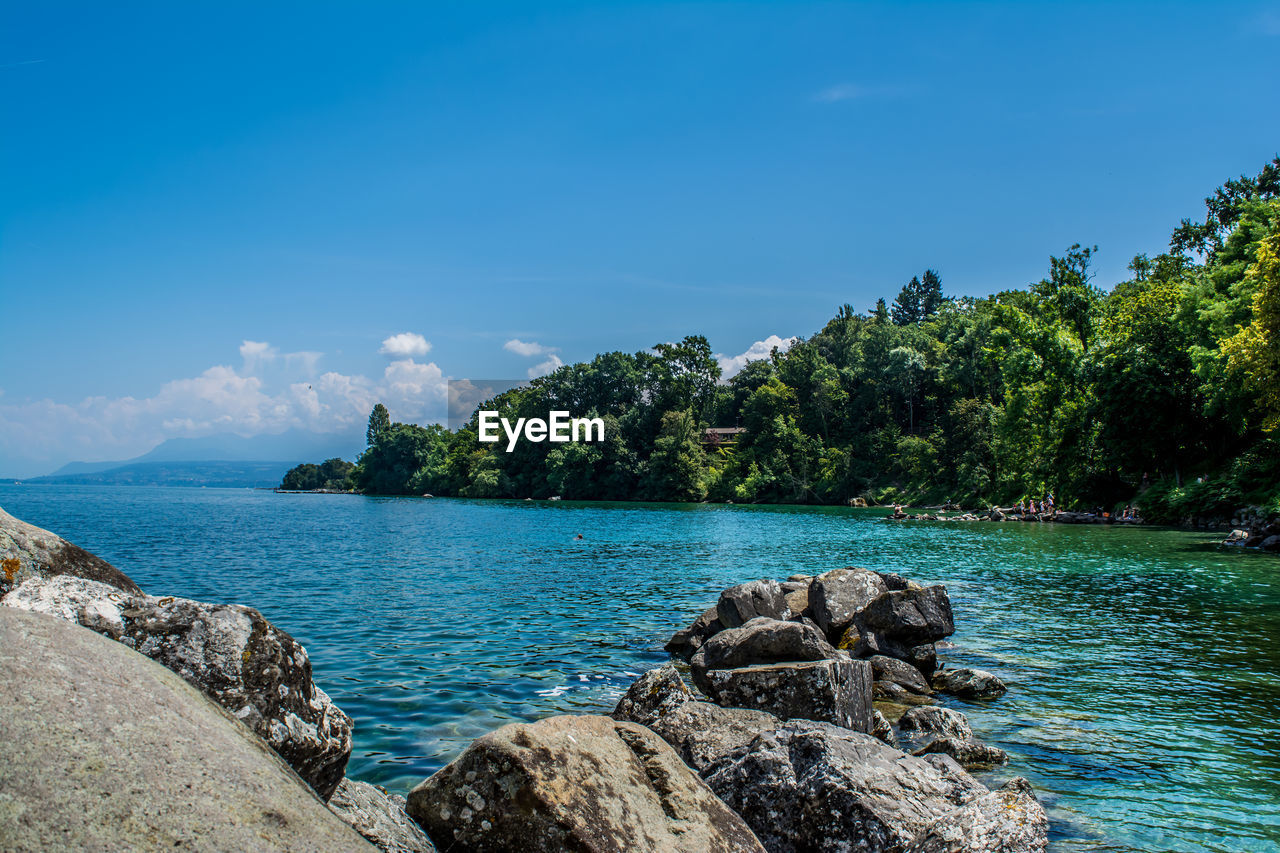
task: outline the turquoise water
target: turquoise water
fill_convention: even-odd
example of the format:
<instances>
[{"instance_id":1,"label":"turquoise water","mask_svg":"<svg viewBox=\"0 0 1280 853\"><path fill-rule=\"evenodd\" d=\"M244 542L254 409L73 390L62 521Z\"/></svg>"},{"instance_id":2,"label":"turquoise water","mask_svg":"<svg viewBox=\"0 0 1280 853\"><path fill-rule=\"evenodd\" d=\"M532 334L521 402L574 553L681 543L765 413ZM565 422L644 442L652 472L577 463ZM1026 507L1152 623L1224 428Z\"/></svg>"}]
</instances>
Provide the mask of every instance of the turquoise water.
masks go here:
<instances>
[{"instance_id":1,"label":"turquoise water","mask_svg":"<svg viewBox=\"0 0 1280 853\"><path fill-rule=\"evenodd\" d=\"M562 712L606 710L637 674L666 660L660 645L733 582L857 564L948 585L958 628L946 660L993 669L1010 684L1010 695L991 706L960 704L979 736L1009 751L1012 771L1030 778L1050 808L1054 851L1280 851L1280 558L1217 548L1208 534L1157 530L1003 524L885 524L882 510L459 501L278 494L242 490L0 486L0 507L108 558L150 592L251 604L306 645L314 662L316 680L357 723L349 775L405 792L473 739L502 723Z\"/></svg>"}]
</instances>

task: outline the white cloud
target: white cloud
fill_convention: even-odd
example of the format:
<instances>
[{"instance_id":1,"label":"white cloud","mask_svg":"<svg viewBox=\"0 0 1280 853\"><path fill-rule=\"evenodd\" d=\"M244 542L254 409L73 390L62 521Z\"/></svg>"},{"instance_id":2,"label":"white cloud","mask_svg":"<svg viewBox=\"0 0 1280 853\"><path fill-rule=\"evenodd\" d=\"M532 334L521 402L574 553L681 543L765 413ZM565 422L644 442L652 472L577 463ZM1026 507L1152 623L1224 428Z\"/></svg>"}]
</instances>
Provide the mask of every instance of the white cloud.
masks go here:
<instances>
[{"instance_id":1,"label":"white cloud","mask_svg":"<svg viewBox=\"0 0 1280 853\"><path fill-rule=\"evenodd\" d=\"M775 334L770 336L763 340L754 342L745 352L731 357L717 353L716 357L722 372L722 380L727 380L742 370L748 362L769 358L773 349L777 348L780 353L785 352L799 339L795 336L783 338Z\"/></svg>"},{"instance_id":2,"label":"white cloud","mask_svg":"<svg viewBox=\"0 0 1280 853\"><path fill-rule=\"evenodd\" d=\"M168 381L151 397L89 397L70 405L48 399L0 402L0 463L0 474L42 474L73 458L88 461L131 458L169 438L227 434L246 436L277 433L294 428L320 433L340 432L365 422L374 403L383 401L396 421L424 423L445 419L448 382L436 363L419 363L408 357L390 362L379 380L331 371L314 377L320 353L290 353L280 360L274 346L247 340L239 350L246 363L241 371L227 365L214 365L197 376ZM275 360L277 366L265 377L253 373L262 364Z\"/></svg>"},{"instance_id":3,"label":"white cloud","mask_svg":"<svg viewBox=\"0 0 1280 853\"><path fill-rule=\"evenodd\" d=\"M243 360L245 371L249 373L254 373L263 365L274 360L278 354L277 349L268 343L244 340L239 348L239 352Z\"/></svg>"},{"instance_id":4,"label":"white cloud","mask_svg":"<svg viewBox=\"0 0 1280 853\"><path fill-rule=\"evenodd\" d=\"M504 344L504 349L525 357L532 357L554 352L556 348L545 346L535 342L525 342L518 339L511 339Z\"/></svg>"},{"instance_id":5,"label":"white cloud","mask_svg":"<svg viewBox=\"0 0 1280 853\"><path fill-rule=\"evenodd\" d=\"M530 380L553 372L564 364L558 355L551 353L546 360L535 366L530 368L527 372Z\"/></svg>"},{"instance_id":6,"label":"white cloud","mask_svg":"<svg viewBox=\"0 0 1280 853\"><path fill-rule=\"evenodd\" d=\"M423 336L410 332L404 332L386 338L382 343L380 354L396 359L409 359L426 355L431 349L431 345Z\"/></svg>"}]
</instances>

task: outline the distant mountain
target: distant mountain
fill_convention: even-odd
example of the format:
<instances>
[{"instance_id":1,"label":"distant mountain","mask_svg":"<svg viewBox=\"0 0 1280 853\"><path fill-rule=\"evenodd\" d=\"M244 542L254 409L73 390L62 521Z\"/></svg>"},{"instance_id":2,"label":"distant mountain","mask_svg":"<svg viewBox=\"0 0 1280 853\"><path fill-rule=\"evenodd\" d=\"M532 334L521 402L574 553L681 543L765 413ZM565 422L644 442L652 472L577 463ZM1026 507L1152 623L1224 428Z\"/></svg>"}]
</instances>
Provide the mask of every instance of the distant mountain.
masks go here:
<instances>
[{"instance_id":1,"label":"distant mountain","mask_svg":"<svg viewBox=\"0 0 1280 853\"><path fill-rule=\"evenodd\" d=\"M105 470L53 475L23 480L28 484L89 485L113 485L268 488L278 486L285 473L293 464L286 462L256 461L160 461L133 463Z\"/></svg>"},{"instance_id":2,"label":"distant mountain","mask_svg":"<svg viewBox=\"0 0 1280 853\"><path fill-rule=\"evenodd\" d=\"M274 435L261 435L247 438L234 435L222 435L197 438L176 438L167 440L143 455L128 460L97 462L70 462L46 477L82 476L96 474L127 466L156 462L225 461L239 462L269 460L289 463L286 469L302 462L317 462L336 457L353 461L365 448L364 432L320 434L298 430L292 430Z\"/></svg>"}]
</instances>

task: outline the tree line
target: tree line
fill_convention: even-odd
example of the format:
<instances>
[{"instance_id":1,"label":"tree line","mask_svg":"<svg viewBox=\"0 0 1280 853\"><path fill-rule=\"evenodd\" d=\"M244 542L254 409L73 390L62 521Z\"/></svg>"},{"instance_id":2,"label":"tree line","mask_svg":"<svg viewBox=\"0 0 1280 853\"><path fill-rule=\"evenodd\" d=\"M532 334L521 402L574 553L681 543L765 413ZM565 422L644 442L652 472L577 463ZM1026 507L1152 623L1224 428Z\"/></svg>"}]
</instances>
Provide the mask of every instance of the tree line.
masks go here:
<instances>
[{"instance_id":1,"label":"tree line","mask_svg":"<svg viewBox=\"0 0 1280 853\"><path fill-rule=\"evenodd\" d=\"M1188 512L1226 512L1248 502L1277 503L1280 491L1280 290L1280 163L1277 157L1257 175L1230 180L1208 197L1204 221L1182 220L1164 254L1132 258L1129 278L1104 291L1094 280L1094 247L1077 244L1049 260L1047 275L1027 288L979 298L945 296L940 275L931 269L904 285L890 307L883 298L865 315L845 304L821 330L725 379L705 337L694 335L638 353L611 352L560 369L484 404L507 418L544 417L554 408L605 420L605 441L588 444L519 443L514 451L477 441L475 418L458 430L391 422L381 403L370 416L367 448L349 475L354 488L365 493L453 495L467 497L843 504L858 496L874 502L951 500L969 505L1006 504L1053 491L1061 506L1140 502L1150 519L1173 522ZM710 426L744 428L735 442L710 442L703 431Z\"/></svg>"}]
</instances>

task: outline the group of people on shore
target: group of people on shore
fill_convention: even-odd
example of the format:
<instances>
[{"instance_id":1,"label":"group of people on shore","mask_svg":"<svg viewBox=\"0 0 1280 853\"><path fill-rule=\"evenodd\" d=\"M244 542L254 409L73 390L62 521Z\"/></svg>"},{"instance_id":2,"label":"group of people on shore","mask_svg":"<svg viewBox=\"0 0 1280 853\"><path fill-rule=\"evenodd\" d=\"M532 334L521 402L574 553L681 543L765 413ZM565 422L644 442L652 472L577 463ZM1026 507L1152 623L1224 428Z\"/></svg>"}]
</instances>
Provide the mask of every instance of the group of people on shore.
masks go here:
<instances>
[{"instance_id":1,"label":"group of people on shore","mask_svg":"<svg viewBox=\"0 0 1280 853\"><path fill-rule=\"evenodd\" d=\"M1045 514L1052 515L1056 513L1053 493L1049 492L1041 501L1037 502L1034 498L1026 499L1020 499L1015 509L1019 515L1040 515Z\"/></svg>"},{"instance_id":2,"label":"group of people on shore","mask_svg":"<svg viewBox=\"0 0 1280 853\"><path fill-rule=\"evenodd\" d=\"M1041 499L1023 498L1007 510L992 506L988 512L993 519L1000 520L1000 514L1027 520L1060 520L1071 522L1094 520L1106 523L1123 522L1141 523L1140 509L1135 505L1126 505L1122 512L1111 512L1100 506L1084 511L1063 511L1063 515L1059 517L1054 495L1051 491ZM908 516L900 503L894 503L891 519L898 520L920 518L927 520L955 520L963 517L950 518L927 516ZM952 508L949 497L941 509ZM986 518L988 514L984 513L974 518ZM963 519L970 519L967 512Z\"/></svg>"}]
</instances>

